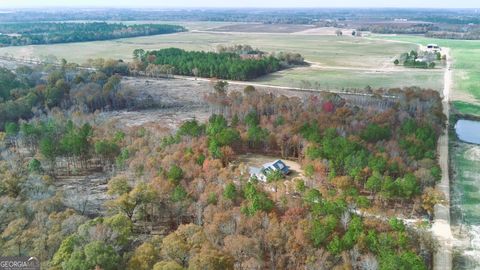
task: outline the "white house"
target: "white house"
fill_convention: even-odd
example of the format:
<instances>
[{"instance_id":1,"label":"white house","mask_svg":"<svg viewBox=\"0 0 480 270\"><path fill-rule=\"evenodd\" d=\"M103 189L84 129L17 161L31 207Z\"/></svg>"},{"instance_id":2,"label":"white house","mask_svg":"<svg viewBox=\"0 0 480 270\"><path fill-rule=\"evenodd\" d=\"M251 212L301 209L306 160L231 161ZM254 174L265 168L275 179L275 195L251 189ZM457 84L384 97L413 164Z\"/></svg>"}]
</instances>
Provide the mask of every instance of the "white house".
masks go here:
<instances>
[{"instance_id":1,"label":"white house","mask_svg":"<svg viewBox=\"0 0 480 270\"><path fill-rule=\"evenodd\" d=\"M249 167L249 169L250 177L254 177L263 182L266 182L268 173L272 171L281 171L282 175L286 175L290 173L290 170L288 166L281 160L275 160L275 161L268 163L263 164L261 168L255 167Z\"/></svg>"},{"instance_id":2,"label":"white house","mask_svg":"<svg viewBox=\"0 0 480 270\"><path fill-rule=\"evenodd\" d=\"M427 44L426 48L427 48L428 51L431 51L436 52L441 51L441 48L436 44Z\"/></svg>"}]
</instances>

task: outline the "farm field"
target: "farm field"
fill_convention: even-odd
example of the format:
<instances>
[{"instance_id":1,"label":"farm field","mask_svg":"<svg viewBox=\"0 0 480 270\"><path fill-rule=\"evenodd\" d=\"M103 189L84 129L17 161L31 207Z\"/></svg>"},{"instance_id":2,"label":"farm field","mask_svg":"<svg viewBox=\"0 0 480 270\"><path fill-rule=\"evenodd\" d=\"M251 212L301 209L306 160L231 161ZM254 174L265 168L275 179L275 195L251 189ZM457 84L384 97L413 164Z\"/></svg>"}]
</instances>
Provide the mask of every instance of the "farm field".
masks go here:
<instances>
[{"instance_id":1,"label":"farm field","mask_svg":"<svg viewBox=\"0 0 480 270\"><path fill-rule=\"evenodd\" d=\"M454 60L453 69L454 79L453 92L451 96L451 99L480 105L480 41L458 40L436 39L413 36L385 36L377 35L376 38L418 43L425 45L429 43L435 43L442 47L447 47L451 49L451 54ZM455 108L464 113L466 108L465 104L459 103L454 103Z\"/></svg>"},{"instance_id":2,"label":"farm field","mask_svg":"<svg viewBox=\"0 0 480 270\"><path fill-rule=\"evenodd\" d=\"M393 59L402 53L418 48L416 44L367 39L348 36L339 37L326 35L246 33L223 33L210 32L200 30L229 25L228 23L198 22L178 22L190 29L199 29L197 31L166 35L130 38L106 41L15 47L0 48L0 55L11 55L22 58L43 58L54 55L58 59L64 58L71 62L84 63L89 59L102 57L107 58L130 60L134 49L140 48L151 50L172 47L176 47L188 50L215 50L216 46L222 44L248 44L268 52L288 51L301 53L313 66L306 68L287 70L261 78L257 81L276 85L302 87L304 81L330 89L355 88L363 88L368 85L372 87L391 87L416 86L437 89L441 89L440 69L434 71L410 70L393 66ZM326 70L315 67L328 67L332 70Z\"/></svg>"},{"instance_id":3,"label":"farm field","mask_svg":"<svg viewBox=\"0 0 480 270\"><path fill-rule=\"evenodd\" d=\"M362 89L368 86L375 88L391 88L415 86L420 86L424 88L430 88L439 91L443 88L443 73L440 69L431 71L416 70L412 72L411 70L389 71L379 71L339 69L302 68L285 70L264 76L256 80L256 82L274 85L317 89L347 89L351 88Z\"/></svg>"},{"instance_id":4,"label":"farm field","mask_svg":"<svg viewBox=\"0 0 480 270\"><path fill-rule=\"evenodd\" d=\"M214 31L225 32L244 32L257 33L255 32L262 33L291 33L309 30L310 29L316 29L316 27L312 25L285 24L262 24L254 23L250 24L242 23L240 24L235 24L222 26L210 29L210 30Z\"/></svg>"},{"instance_id":5,"label":"farm field","mask_svg":"<svg viewBox=\"0 0 480 270\"><path fill-rule=\"evenodd\" d=\"M386 65L393 66L392 59L402 53L416 48L415 44L395 43L379 40L371 40L362 38L307 35L238 33L191 32L174 34L121 39L106 41L100 41L77 43L0 48L0 55L7 53L19 57L36 57L52 55L75 62L83 63L89 58L119 58L130 61L134 49L141 48L148 50L176 47L188 50L214 50L218 44L248 44L268 52L288 51L301 53L308 60L322 65L333 66L373 68L380 68Z\"/></svg>"}]
</instances>

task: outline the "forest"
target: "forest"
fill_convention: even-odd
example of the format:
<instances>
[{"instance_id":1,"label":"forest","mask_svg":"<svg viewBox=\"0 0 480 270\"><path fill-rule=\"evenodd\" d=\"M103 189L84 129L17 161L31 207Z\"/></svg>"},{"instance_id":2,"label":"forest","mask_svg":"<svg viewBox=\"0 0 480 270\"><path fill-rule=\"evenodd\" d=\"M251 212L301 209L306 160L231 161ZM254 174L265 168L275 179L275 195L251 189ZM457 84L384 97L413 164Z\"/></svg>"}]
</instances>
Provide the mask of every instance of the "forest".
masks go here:
<instances>
[{"instance_id":1,"label":"forest","mask_svg":"<svg viewBox=\"0 0 480 270\"><path fill-rule=\"evenodd\" d=\"M131 37L167 34L186 31L184 27L176 25L156 24L149 24L127 25L119 23L93 22L89 23L41 22L43 23L14 23L0 24L0 46L17 46L47 44L62 43L79 42L114 39Z\"/></svg>"},{"instance_id":2,"label":"forest","mask_svg":"<svg viewBox=\"0 0 480 270\"><path fill-rule=\"evenodd\" d=\"M152 76L156 76L156 74L171 74L200 77L213 78L244 81L249 80L295 65L304 64L303 58L300 54L282 53L272 55L268 55L258 50L239 48L226 48L219 48L219 52L187 51L176 48L170 48L153 51L145 51L141 49L134 50L134 55L135 59L143 64L138 71L145 71Z\"/></svg>"},{"instance_id":3,"label":"forest","mask_svg":"<svg viewBox=\"0 0 480 270\"><path fill-rule=\"evenodd\" d=\"M130 89L120 87L121 75L129 75L129 65L120 60L112 60L96 59L89 62L90 66L94 67L96 71L79 68L77 64L61 61L60 67L56 68L51 65L34 67L22 66L13 71L0 67L0 130L2 130L7 122L16 122L20 119L29 119L37 114L53 108L59 108L65 110L81 105L85 111L92 112L99 109L109 110L127 108L145 108L152 105L134 98L135 92ZM43 73L47 73L45 79Z\"/></svg>"},{"instance_id":4,"label":"forest","mask_svg":"<svg viewBox=\"0 0 480 270\"><path fill-rule=\"evenodd\" d=\"M443 198L432 188L441 176L437 162L436 143L444 121L440 96L433 90L411 88L384 90L395 97L393 106L373 107L329 93L312 94L303 98L260 91L249 85L242 92L230 90L226 82L218 81L205 98L213 114L205 123L194 119L185 121L168 137L140 126L122 130L108 123L97 122L92 110L111 107L121 108L114 93L125 63L105 60L92 63L102 67L103 71L68 70L68 62L61 68L48 70L46 77L33 76L35 72L13 73L2 70L4 103L35 99L25 104L26 117L4 119L0 139L0 248L2 255L37 255L45 269L59 269L271 269L430 269L435 244L425 226L406 224L404 218L418 219L420 224L428 222L421 217L432 217L433 206ZM306 174L300 179L288 180L271 176L265 184L250 177L246 170L248 165L237 161L245 153L256 153L298 162ZM92 215L85 212L89 194L70 194L61 189L65 177L102 172L107 176L106 195L101 210ZM98 98L90 99L90 94L101 92ZM386 219L378 218L375 213L386 215Z\"/></svg>"}]
</instances>

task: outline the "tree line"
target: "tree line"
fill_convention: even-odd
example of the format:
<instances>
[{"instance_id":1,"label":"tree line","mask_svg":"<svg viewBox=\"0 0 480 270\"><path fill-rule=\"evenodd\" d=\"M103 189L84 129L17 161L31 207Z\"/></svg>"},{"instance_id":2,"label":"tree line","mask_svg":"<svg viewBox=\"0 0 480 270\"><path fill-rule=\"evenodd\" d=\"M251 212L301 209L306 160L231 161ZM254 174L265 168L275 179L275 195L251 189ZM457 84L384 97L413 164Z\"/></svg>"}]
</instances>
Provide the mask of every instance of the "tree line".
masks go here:
<instances>
[{"instance_id":1,"label":"tree line","mask_svg":"<svg viewBox=\"0 0 480 270\"><path fill-rule=\"evenodd\" d=\"M127 25L119 23L94 22L88 23L69 23L43 22L41 23L9 23L0 25L0 46L17 46L47 44L92 41L99 40L106 40L130 37L144 36L175 33L178 32L187 31L184 27L176 25L158 24L149 24Z\"/></svg>"},{"instance_id":2,"label":"tree line","mask_svg":"<svg viewBox=\"0 0 480 270\"><path fill-rule=\"evenodd\" d=\"M232 80L250 80L279 70L297 64L304 64L303 59L300 54L281 53L274 55L257 54L253 54L249 51L244 54L239 54L237 50L247 50L243 47L234 49L226 48L221 48L221 52L187 51L176 48L171 48L154 51L146 51L139 49L134 51L134 56L140 63L136 64L136 72L148 72L148 74L156 74L164 70L165 74L171 74L211 78L216 78Z\"/></svg>"}]
</instances>

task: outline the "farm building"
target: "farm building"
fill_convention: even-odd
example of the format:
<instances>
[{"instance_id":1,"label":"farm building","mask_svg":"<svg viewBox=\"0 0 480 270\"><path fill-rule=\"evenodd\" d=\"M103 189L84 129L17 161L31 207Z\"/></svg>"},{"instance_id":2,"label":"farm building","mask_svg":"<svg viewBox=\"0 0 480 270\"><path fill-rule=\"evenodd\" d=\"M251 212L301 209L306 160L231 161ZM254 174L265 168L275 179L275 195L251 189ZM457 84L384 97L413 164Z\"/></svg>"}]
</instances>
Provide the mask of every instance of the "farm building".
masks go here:
<instances>
[{"instance_id":1,"label":"farm building","mask_svg":"<svg viewBox=\"0 0 480 270\"><path fill-rule=\"evenodd\" d=\"M441 50L441 48L436 44L427 44L427 46L426 46L428 51L430 51L437 52Z\"/></svg>"},{"instance_id":2,"label":"farm building","mask_svg":"<svg viewBox=\"0 0 480 270\"><path fill-rule=\"evenodd\" d=\"M263 164L263 166L259 168L257 167L251 167L249 168L249 172L251 177L254 177L261 181L266 182L268 173L274 171L279 171L284 175L290 174L290 170L288 166L281 160L275 160L275 161Z\"/></svg>"}]
</instances>

